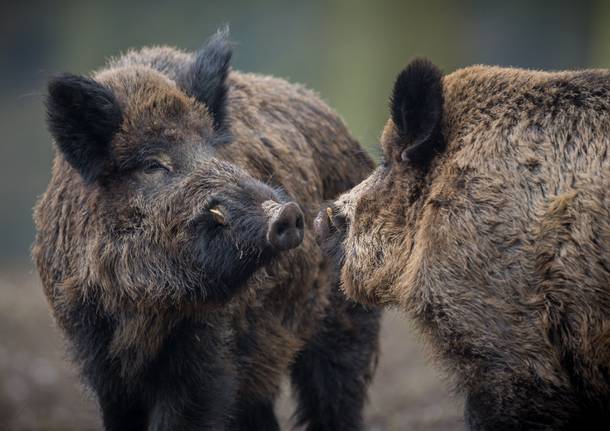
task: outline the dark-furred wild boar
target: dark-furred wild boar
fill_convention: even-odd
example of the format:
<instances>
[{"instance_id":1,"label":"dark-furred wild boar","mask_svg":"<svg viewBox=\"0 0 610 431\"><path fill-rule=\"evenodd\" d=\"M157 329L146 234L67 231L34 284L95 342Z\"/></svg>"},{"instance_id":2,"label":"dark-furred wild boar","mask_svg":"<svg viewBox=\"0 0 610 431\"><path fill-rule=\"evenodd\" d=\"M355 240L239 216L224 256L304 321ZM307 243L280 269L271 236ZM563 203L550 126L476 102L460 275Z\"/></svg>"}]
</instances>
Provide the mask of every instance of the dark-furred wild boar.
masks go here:
<instances>
[{"instance_id":1,"label":"dark-furred wild boar","mask_svg":"<svg viewBox=\"0 0 610 431\"><path fill-rule=\"evenodd\" d=\"M278 430L273 406L282 376L289 373L298 401L297 420L311 430L356 430L361 428L363 405L376 360L379 311L346 301L338 292L338 279L312 238L313 215L323 200L332 198L361 181L373 165L336 115L308 89L275 78L241 73L230 69L231 46L221 31L196 55L162 47L129 52L91 76L61 75L48 83L48 123L57 148L50 184L34 210L37 233L33 253L54 318L67 337L74 358L99 402L106 430Z\"/></svg>"}]
</instances>

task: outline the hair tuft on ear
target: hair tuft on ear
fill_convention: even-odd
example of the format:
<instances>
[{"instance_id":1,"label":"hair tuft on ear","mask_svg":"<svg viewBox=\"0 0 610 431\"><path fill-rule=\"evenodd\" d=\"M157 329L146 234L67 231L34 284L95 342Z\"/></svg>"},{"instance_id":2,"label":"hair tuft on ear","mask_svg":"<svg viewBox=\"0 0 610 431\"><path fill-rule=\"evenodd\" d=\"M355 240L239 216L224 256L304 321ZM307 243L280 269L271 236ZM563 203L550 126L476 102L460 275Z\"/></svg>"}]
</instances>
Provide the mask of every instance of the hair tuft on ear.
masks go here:
<instances>
[{"instance_id":1,"label":"hair tuft on ear","mask_svg":"<svg viewBox=\"0 0 610 431\"><path fill-rule=\"evenodd\" d=\"M182 80L181 85L187 93L191 95L205 105L212 116L215 130L220 130L224 128L226 119L228 86L226 82L229 70L232 53L232 47L229 41L229 27L225 26L217 31L215 35L210 38L202 49L197 52L193 63Z\"/></svg>"},{"instance_id":2,"label":"hair tuft on ear","mask_svg":"<svg viewBox=\"0 0 610 431\"><path fill-rule=\"evenodd\" d=\"M441 151L444 144L440 132L443 104L442 72L432 63L426 59L415 59L397 76L390 102L391 116L401 138L406 145L402 158L424 164L432 158L435 152Z\"/></svg>"},{"instance_id":3,"label":"hair tuft on ear","mask_svg":"<svg viewBox=\"0 0 610 431\"><path fill-rule=\"evenodd\" d=\"M110 154L110 143L114 135L119 129L122 119L122 110L113 92L107 87L88 77L69 74L64 74L52 79L48 85L48 95L46 100L47 112L47 122L49 129L55 140L58 148L66 159L81 175L88 182L95 181L109 160Z\"/></svg>"}]
</instances>

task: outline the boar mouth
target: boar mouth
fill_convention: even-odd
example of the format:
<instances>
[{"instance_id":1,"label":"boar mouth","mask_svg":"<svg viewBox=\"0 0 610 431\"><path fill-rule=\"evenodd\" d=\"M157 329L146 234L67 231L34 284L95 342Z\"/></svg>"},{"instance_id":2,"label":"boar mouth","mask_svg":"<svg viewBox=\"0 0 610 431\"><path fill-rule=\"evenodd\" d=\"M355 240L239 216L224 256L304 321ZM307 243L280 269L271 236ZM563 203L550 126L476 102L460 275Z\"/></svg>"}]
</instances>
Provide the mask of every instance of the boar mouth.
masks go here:
<instances>
[{"instance_id":1,"label":"boar mouth","mask_svg":"<svg viewBox=\"0 0 610 431\"><path fill-rule=\"evenodd\" d=\"M333 258L340 268L343 264L345 253L343 244L346 235L347 225L347 220L338 210L333 204L323 206L323 209L319 212L314 221L314 231L317 243L327 255Z\"/></svg>"},{"instance_id":2,"label":"boar mouth","mask_svg":"<svg viewBox=\"0 0 610 431\"><path fill-rule=\"evenodd\" d=\"M232 294L246 285L251 277L260 269L268 265L283 252L297 247L301 244L304 234L304 216L299 206L295 202L279 203L267 200L261 205L232 205L226 201L213 200L199 212L194 221L194 263L200 272L206 298L224 302L231 298Z\"/></svg>"},{"instance_id":3,"label":"boar mouth","mask_svg":"<svg viewBox=\"0 0 610 431\"><path fill-rule=\"evenodd\" d=\"M237 267L254 263L259 266L269 263L271 258L283 252L296 248L302 243L304 236L304 215L299 205L293 202L278 203L274 200L267 200L260 204L244 205L243 201L236 204L215 198L210 200L198 213L191 223L193 231L197 260L231 262Z\"/></svg>"}]
</instances>

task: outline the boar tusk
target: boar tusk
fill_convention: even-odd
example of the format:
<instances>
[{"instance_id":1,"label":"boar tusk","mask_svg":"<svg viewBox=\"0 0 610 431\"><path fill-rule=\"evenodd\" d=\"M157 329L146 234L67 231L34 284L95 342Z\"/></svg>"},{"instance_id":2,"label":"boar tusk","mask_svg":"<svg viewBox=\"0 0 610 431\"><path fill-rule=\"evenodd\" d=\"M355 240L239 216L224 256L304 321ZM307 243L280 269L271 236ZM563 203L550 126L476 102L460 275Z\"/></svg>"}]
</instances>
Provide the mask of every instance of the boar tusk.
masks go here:
<instances>
[{"instance_id":1,"label":"boar tusk","mask_svg":"<svg viewBox=\"0 0 610 431\"><path fill-rule=\"evenodd\" d=\"M213 215L214 220L218 223L224 225L225 223L225 218L223 213L217 208L213 208L209 210Z\"/></svg>"},{"instance_id":2,"label":"boar tusk","mask_svg":"<svg viewBox=\"0 0 610 431\"><path fill-rule=\"evenodd\" d=\"M333 213L332 209L329 207L326 208L326 213L330 222L332 223Z\"/></svg>"}]
</instances>

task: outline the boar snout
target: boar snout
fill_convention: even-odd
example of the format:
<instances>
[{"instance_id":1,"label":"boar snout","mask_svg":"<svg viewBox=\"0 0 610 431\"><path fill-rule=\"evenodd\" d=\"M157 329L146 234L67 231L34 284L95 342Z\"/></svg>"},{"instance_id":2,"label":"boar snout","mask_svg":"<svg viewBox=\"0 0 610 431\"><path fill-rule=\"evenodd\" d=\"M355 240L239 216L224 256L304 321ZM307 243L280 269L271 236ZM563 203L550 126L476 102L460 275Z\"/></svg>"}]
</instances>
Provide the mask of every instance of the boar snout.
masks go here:
<instances>
[{"instance_id":1,"label":"boar snout","mask_svg":"<svg viewBox=\"0 0 610 431\"><path fill-rule=\"evenodd\" d=\"M294 202L289 202L285 204L277 204L273 205L268 212L270 215L267 235L267 239L271 246L276 249L281 251L295 248L302 243L304 232L304 215L299 205Z\"/></svg>"}]
</instances>

